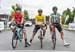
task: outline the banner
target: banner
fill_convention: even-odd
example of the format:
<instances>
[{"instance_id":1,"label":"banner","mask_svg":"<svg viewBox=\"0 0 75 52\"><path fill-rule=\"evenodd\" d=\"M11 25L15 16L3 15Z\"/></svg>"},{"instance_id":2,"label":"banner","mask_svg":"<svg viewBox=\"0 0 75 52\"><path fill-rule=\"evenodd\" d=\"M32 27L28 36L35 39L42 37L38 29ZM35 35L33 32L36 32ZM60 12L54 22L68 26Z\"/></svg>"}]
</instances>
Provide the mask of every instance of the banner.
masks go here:
<instances>
[{"instance_id":1,"label":"banner","mask_svg":"<svg viewBox=\"0 0 75 52\"><path fill-rule=\"evenodd\" d=\"M0 30L4 30L4 22L0 22Z\"/></svg>"},{"instance_id":2,"label":"banner","mask_svg":"<svg viewBox=\"0 0 75 52\"><path fill-rule=\"evenodd\" d=\"M75 15L74 17L74 24L75 22Z\"/></svg>"},{"instance_id":3,"label":"banner","mask_svg":"<svg viewBox=\"0 0 75 52\"><path fill-rule=\"evenodd\" d=\"M75 30L75 23L69 23L69 30Z\"/></svg>"}]
</instances>

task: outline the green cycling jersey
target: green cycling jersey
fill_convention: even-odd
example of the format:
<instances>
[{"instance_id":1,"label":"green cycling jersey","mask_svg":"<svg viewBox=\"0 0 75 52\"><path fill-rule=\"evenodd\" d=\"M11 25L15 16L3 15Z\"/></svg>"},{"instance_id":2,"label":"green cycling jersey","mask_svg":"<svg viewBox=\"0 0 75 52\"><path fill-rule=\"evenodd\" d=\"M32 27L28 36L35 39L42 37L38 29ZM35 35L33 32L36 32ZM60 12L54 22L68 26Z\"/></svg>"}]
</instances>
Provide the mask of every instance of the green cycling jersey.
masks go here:
<instances>
[{"instance_id":1,"label":"green cycling jersey","mask_svg":"<svg viewBox=\"0 0 75 52\"><path fill-rule=\"evenodd\" d=\"M52 20L51 19L52 23L60 23L60 16L62 16L58 13L54 14L56 13L53 13L50 15Z\"/></svg>"}]
</instances>

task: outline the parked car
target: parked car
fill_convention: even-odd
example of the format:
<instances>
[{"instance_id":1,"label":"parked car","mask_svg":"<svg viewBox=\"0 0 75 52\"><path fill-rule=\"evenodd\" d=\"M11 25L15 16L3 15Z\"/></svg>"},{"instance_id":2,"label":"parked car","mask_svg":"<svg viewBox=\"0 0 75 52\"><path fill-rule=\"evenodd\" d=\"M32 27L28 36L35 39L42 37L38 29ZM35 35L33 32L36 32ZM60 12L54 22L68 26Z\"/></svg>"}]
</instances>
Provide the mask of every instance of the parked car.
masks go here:
<instances>
[{"instance_id":1,"label":"parked car","mask_svg":"<svg viewBox=\"0 0 75 52\"><path fill-rule=\"evenodd\" d=\"M25 26L32 26L32 22L30 21L26 21L25 24Z\"/></svg>"}]
</instances>

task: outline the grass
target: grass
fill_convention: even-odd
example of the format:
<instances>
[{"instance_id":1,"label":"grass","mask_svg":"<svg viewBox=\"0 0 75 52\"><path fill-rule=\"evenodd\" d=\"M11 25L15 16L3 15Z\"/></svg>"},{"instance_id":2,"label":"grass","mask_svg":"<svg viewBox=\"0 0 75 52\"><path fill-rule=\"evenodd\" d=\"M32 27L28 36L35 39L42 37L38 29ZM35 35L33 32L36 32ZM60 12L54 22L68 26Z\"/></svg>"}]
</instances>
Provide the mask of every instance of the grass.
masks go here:
<instances>
[{"instance_id":1,"label":"grass","mask_svg":"<svg viewBox=\"0 0 75 52\"><path fill-rule=\"evenodd\" d=\"M70 25L67 25L63 24L62 27L64 29L68 29L68 26Z\"/></svg>"}]
</instances>

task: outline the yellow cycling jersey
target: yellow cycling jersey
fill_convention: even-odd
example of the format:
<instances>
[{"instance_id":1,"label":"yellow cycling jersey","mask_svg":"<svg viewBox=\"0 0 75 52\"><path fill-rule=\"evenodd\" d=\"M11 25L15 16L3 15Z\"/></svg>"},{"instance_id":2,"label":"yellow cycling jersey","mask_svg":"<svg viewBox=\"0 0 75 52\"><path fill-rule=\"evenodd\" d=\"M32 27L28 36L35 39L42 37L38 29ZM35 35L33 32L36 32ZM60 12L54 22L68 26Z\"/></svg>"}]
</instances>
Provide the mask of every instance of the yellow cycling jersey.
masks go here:
<instances>
[{"instance_id":1,"label":"yellow cycling jersey","mask_svg":"<svg viewBox=\"0 0 75 52\"><path fill-rule=\"evenodd\" d=\"M43 24L45 21L45 16L44 15L38 16L40 15L36 15L35 18L37 20L37 24Z\"/></svg>"}]
</instances>

